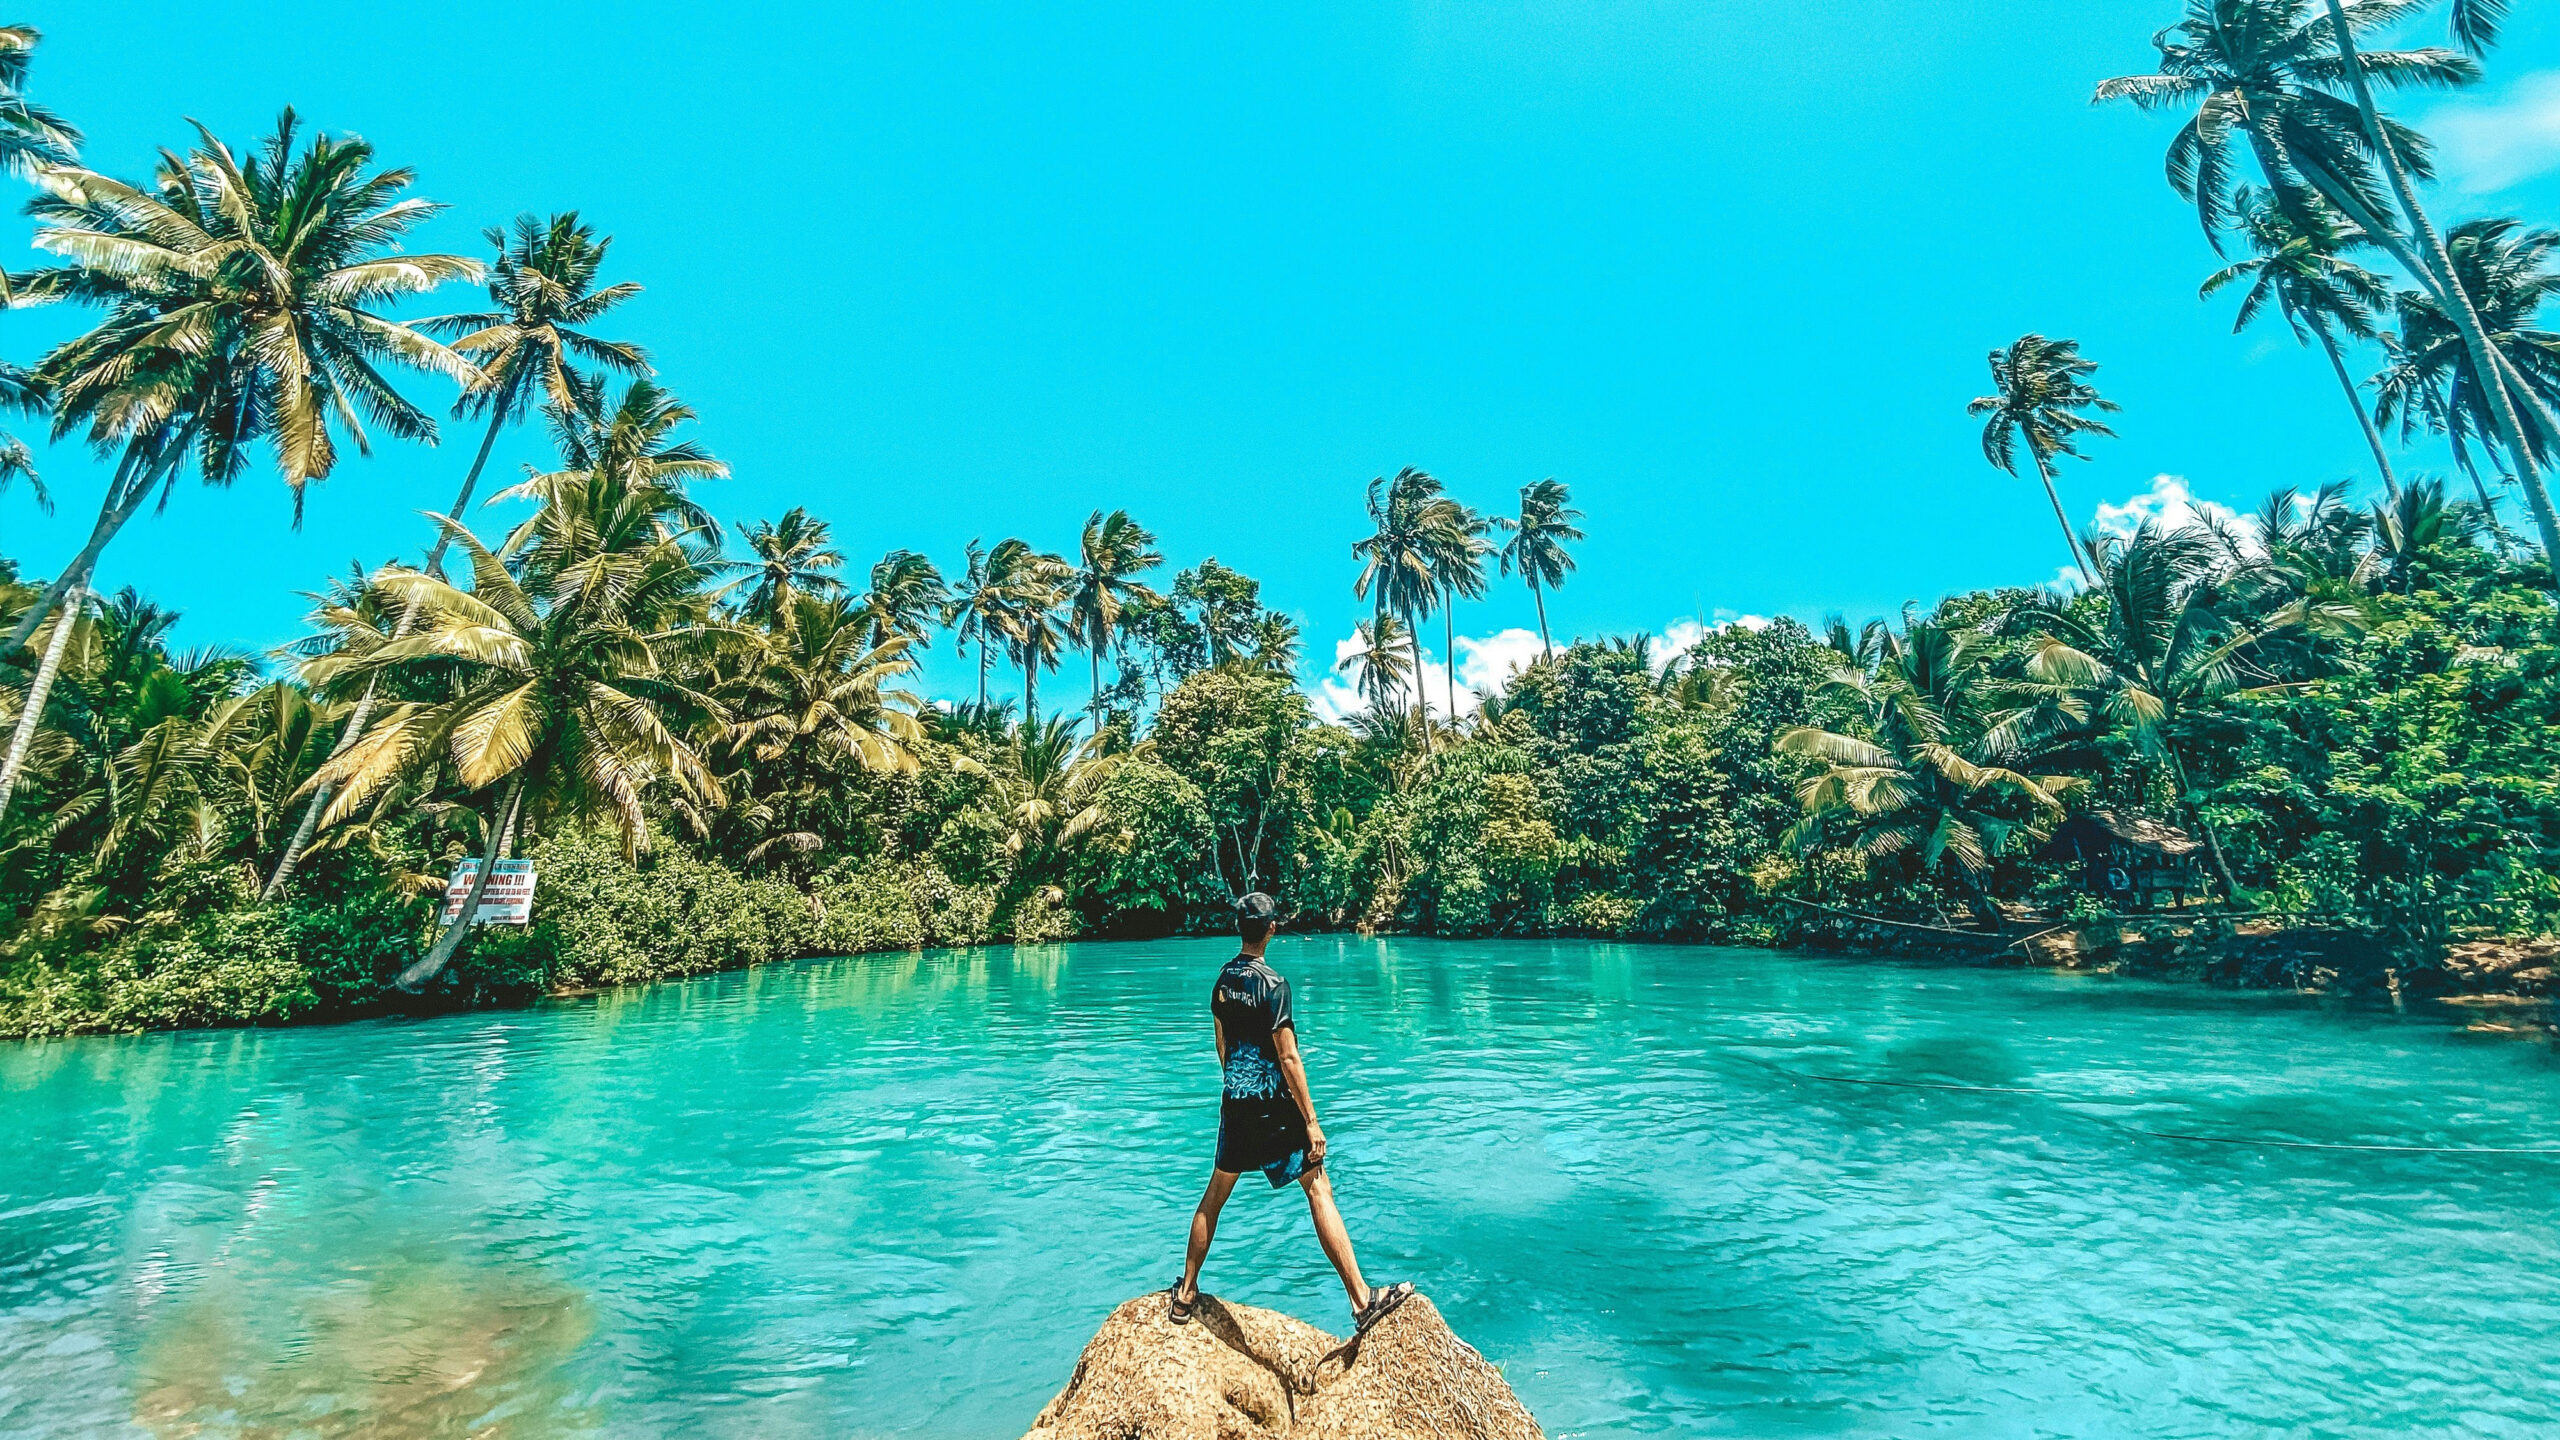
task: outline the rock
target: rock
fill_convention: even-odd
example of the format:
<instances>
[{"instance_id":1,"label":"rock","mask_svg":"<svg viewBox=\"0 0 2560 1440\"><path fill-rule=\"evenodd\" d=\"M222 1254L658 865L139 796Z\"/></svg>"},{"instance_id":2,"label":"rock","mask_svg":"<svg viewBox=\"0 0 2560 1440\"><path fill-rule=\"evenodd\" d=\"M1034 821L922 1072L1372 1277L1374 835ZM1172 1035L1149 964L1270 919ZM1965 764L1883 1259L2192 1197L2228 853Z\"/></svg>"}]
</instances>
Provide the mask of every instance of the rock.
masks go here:
<instances>
[{"instance_id":1,"label":"rock","mask_svg":"<svg viewBox=\"0 0 2560 1440\"><path fill-rule=\"evenodd\" d=\"M1270 1435L1316 1440L1541 1440L1542 1433L1495 1368L1451 1331L1428 1300L1415 1295L1355 1341L1345 1342L1290 1317L1204 1296L1189 1325L1173 1325L1162 1292L1122 1303L1089 1342L1062 1391L1042 1411L1024 1440L1249 1440Z\"/></svg>"}]
</instances>

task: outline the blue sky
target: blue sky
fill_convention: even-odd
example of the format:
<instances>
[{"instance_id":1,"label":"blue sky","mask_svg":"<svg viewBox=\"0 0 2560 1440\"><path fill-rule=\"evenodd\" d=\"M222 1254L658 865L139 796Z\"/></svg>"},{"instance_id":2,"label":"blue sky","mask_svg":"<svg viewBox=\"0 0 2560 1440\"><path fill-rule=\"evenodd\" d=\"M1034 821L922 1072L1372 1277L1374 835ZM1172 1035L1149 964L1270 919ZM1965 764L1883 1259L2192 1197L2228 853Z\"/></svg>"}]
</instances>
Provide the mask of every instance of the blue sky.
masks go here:
<instances>
[{"instance_id":1,"label":"blue sky","mask_svg":"<svg viewBox=\"0 0 2560 1440\"><path fill-rule=\"evenodd\" d=\"M858 563L905 545L955 565L968 538L1017 534L1062 550L1094 507L1131 508L1182 565L1211 554L1264 580L1267 600L1307 625L1312 683L1361 609L1349 594L1366 480L1418 463L1488 510L1549 474L1573 485L1591 536L1552 616L1569 633L1659 631L1696 616L1874 614L1971 586L2048 581L2066 559L2040 493L1985 466L1963 403L1984 388L1983 353L2028 329L2079 337L2124 415L2063 484L2074 517L2177 489L2243 507L2276 484L2372 477L2326 366L2272 330L2241 338L2193 292L2214 258L2160 173L2169 120L2087 105L2099 77L2148 69L2172 0L2037 0L1336 5L1271 17L1218 6L506 5L236 7L124 0L43 8L34 90L89 131L89 163L137 177L193 116L243 145L288 101L326 129L362 133L450 209L428 240L478 255L477 230L523 210L576 209L616 238L612 275L647 285L617 331L646 345L737 476L702 497L730 521L804 504L828 518ZM456 428L440 450L389 446L315 490L301 532L271 471L226 492L189 488L110 551L101 584L136 584L187 614L186 639L268 645L295 634L308 590L329 573L417 551L416 508L444 506L470 452ZM2448 142L2442 211L2560 218L2560 17L2525 6L2479 91L2409 108ZM19 487L0 496L0 550L47 574L85 533L103 474L67 445L42 454L61 507L44 520ZM1533 623L1516 582L1458 615L1462 638ZM7 316L6 353L29 359L76 316ZM530 429L500 442L501 474L542 456ZM967 670L938 644L929 688L956 692ZM0 253L32 262L15 218Z\"/></svg>"}]
</instances>

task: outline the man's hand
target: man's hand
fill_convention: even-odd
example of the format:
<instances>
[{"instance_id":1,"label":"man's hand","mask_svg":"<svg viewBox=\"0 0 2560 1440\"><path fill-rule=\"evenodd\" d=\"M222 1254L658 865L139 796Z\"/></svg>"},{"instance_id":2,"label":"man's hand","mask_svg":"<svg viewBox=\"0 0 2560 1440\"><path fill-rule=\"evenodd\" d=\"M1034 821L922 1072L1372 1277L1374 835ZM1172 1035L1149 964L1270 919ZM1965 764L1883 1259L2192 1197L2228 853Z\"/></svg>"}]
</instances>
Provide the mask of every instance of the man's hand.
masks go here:
<instances>
[{"instance_id":1,"label":"man's hand","mask_svg":"<svg viewBox=\"0 0 2560 1440\"><path fill-rule=\"evenodd\" d=\"M1326 1156L1327 1144L1325 1135L1320 1125L1311 1122L1307 1128L1309 1168L1321 1166Z\"/></svg>"}]
</instances>

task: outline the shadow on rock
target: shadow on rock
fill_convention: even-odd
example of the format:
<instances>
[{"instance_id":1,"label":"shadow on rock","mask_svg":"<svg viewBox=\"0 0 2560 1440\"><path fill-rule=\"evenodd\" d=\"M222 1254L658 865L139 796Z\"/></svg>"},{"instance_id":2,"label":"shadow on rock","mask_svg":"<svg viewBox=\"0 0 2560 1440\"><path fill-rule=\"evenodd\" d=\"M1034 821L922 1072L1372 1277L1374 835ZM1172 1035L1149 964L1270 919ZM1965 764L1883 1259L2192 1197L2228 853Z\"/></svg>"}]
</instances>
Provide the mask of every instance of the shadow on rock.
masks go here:
<instances>
[{"instance_id":1,"label":"shadow on rock","mask_svg":"<svg viewBox=\"0 0 2560 1440\"><path fill-rule=\"evenodd\" d=\"M1542 1433L1495 1368L1452 1332L1428 1300L1416 1295L1352 1342L1345 1342L1283 1314L1204 1298L1189 1325L1172 1324L1161 1292L1124 1302L1086 1346L1064 1388L1040 1414L1024 1440L1242 1440L1262 1436L1316 1437L1320 1440L1540 1440Z\"/></svg>"}]
</instances>

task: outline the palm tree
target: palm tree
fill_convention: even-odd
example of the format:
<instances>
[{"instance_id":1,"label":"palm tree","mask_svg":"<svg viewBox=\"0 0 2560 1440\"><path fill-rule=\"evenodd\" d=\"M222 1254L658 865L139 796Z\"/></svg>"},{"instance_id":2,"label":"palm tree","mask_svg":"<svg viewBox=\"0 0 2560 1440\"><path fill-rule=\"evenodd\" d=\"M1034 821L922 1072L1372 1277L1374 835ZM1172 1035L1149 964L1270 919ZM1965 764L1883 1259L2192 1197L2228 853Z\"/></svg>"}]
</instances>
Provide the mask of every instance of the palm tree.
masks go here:
<instances>
[{"instance_id":1,"label":"palm tree","mask_svg":"<svg viewBox=\"0 0 2560 1440\"><path fill-rule=\"evenodd\" d=\"M1481 599L1488 589L1482 565L1493 548L1483 539L1490 526L1486 520L1471 508L1450 499L1432 507L1431 518L1425 530L1429 564L1440 593L1440 606L1444 621L1444 655L1449 715L1453 724L1457 715L1455 688L1454 608L1458 598Z\"/></svg>"},{"instance_id":2,"label":"palm tree","mask_svg":"<svg viewBox=\"0 0 2560 1440\"><path fill-rule=\"evenodd\" d=\"M1132 578L1163 563L1154 535L1120 509L1106 515L1098 509L1088 519L1080 540L1080 562L1066 579L1064 598L1068 613L1068 627L1078 646L1087 652L1091 669L1090 727L1094 735L1103 733L1101 663L1119 633L1123 607L1132 602L1160 599L1152 589Z\"/></svg>"},{"instance_id":3,"label":"palm tree","mask_svg":"<svg viewBox=\"0 0 2560 1440\"><path fill-rule=\"evenodd\" d=\"M1056 613L1071 570L1061 556L1034 551L1027 541L1008 537L988 551L981 586L991 593L993 632L1023 672L1025 724L1037 724L1036 688L1039 671L1056 669L1066 636Z\"/></svg>"},{"instance_id":4,"label":"palm tree","mask_svg":"<svg viewBox=\"0 0 2560 1440\"><path fill-rule=\"evenodd\" d=\"M1534 598L1544 658L1552 658L1552 645L1544 602L1544 592L1559 587L1576 565L1567 547L1586 538L1576 524L1584 515L1571 507L1568 487L1551 477L1522 487L1517 518L1497 517L1491 522L1510 534L1499 554L1502 574L1521 573Z\"/></svg>"},{"instance_id":5,"label":"palm tree","mask_svg":"<svg viewBox=\"0 0 2560 1440\"><path fill-rule=\"evenodd\" d=\"M1267 611L1254 623L1252 663L1265 672L1286 678L1294 677L1302 654L1302 632L1296 621L1279 611Z\"/></svg>"},{"instance_id":6,"label":"palm tree","mask_svg":"<svg viewBox=\"0 0 2560 1440\"><path fill-rule=\"evenodd\" d=\"M477 362L487 382L463 394L454 407L457 416L486 416L489 423L448 515L460 521L500 432L544 405L563 413L598 411L596 382L608 373L641 378L653 373L641 347L598 338L584 329L643 289L630 281L594 288L612 242L581 223L576 212L563 212L541 222L529 213L517 216L512 234L493 226L482 233L496 253L488 272L488 292L496 310L439 316L419 323L422 330L454 337L451 348ZM448 536L440 533L426 565L437 574ZM572 358L596 367L588 373L572 365Z\"/></svg>"},{"instance_id":7,"label":"palm tree","mask_svg":"<svg viewBox=\"0 0 2560 1440\"><path fill-rule=\"evenodd\" d=\"M1988 416L1981 440L1986 459L2002 470L2015 476L2017 442L2023 441L2083 578L2093 584L2096 580L2059 500L2051 461L2058 455L2087 459L2077 447L2080 434L2113 436L2111 429L2081 411L2115 412L2120 407L2100 396L2087 379L2097 364L2080 356L2076 339L2049 340L2031 332L2004 349L1994 349L1987 358L1996 393L1971 400L1967 415Z\"/></svg>"},{"instance_id":8,"label":"palm tree","mask_svg":"<svg viewBox=\"0 0 2560 1440\"><path fill-rule=\"evenodd\" d=\"M2391 502L2372 507L2372 530L2376 553L2386 564L2384 586L2404 595L2412 588L2415 564L2427 549L2442 542L2469 540L2480 523L2464 504L2446 502L2441 481L2422 478L2414 480Z\"/></svg>"},{"instance_id":9,"label":"palm tree","mask_svg":"<svg viewBox=\"0 0 2560 1440\"><path fill-rule=\"evenodd\" d=\"M775 521L750 523L743 534L755 559L751 562L730 562L751 573L752 585L737 612L751 622L768 626L778 623L797 594L828 596L840 591L843 583L832 573L843 565L843 557L830 543L830 526L796 505Z\"/></svg>"},{"instance_id":10,"label":"palm tree","mask_svg":"<svg viewBox=\"0 0 2560 1440\"><path fill-rule=\"evenodd\" d=\"M40 32L32 26L0 26L0 170L25 177L46 166L74 164L82 137L76 128L25 97L24 88L33 50L40 40ZM31 453L16 437L0 430L0 490L15 476L28 479L40 508L50 514L50 499L33 468ZM33 413L43 408L45 397L26 372L14 364L0 363L0 405ZM0 271L0 307L12 303L12 283L5 271Z\"/></svg>"},{"instance_id":11,"label":"palm tree","mask_svg":"<svg viewBox=\"0 0 2560 1440\"><path fill-rule=\"evenodd\" d=\"M82 133L48 109L29 100L24 92L32 55L42 33L31 25L0 26L0 170L25 177L43 168L75 163ZM0 302L6 299L5 280L0 280Z\"/></svg>"},{"instance_id":12,"label":"palm tree","mask_svg":"<svg viewBox=\"0 0 2560 1440\"><path fill-rule=\"evenodd\" d=\"M889 551L871 570L869 587L861 603L873 645L878 648L899 637L920 650L929 645L931 627L951 599L950 591L938 569L929 557L902 548Z\"/></svg>"},{"instance_id":13,"label":"palm tree","mask_svg":"<svg viewBox=\"0 0 2560 1440\"><path fill-rule=\"evenodd\" d=\"M495 226L482 233L496 253L488 271L488 289L496 310L440 316L419 322L419 330L455 336L450 348L478 363L483 382L464 391L453 408L457 417L488 417L482 440L447 515L460 523L501 431L545 404L560 415L595 415L602 373L651 374L645 354L638 346L598 338L582 329L642 290L631 282L593 288L611 242L580 223L574 211L540 222L528 213L516 218L513 238ZM262 898L277 900L287 887L329 797L316 793L271 873ZM351 745L368 727L377 698L369 692L357 701L338 743ZM425 573L440 576L450 534L439 530L425 557ZM400 617L391 632L394 639L405 637L417 621L414 612ZM597 367L591 376L570 364L572 355Z\"/></svg>"},{"instance_id":14,"label":"palm tree","mask_svg":"<svg viewBox=\"0 0 2560 1440\"><path fill-rule=\"evenodd\" d=\"M2313 14L2314 0L2189 0L2185 20L2154 37L2163 58L2157 74L2113 78L2098 85L2095 101L2127 100L2147 110L2196 103L2197 113L2172 141L2167 166L2171 186L2195 203L2210 238L2219 228L2232 189L2230 142L2243 139L2283 205L2299 209L2313 193L2393 256L2446 313L2478 373L2500 377L2482 395L2499 442L2516 455L2517 477L2543 535L2546 556L2560 580L2560 523L2525 435L2520 410L2549 408L2503 372L2486 327L2454 277L2455 264L2416 196L2415 181L2432 177L2429 145L2419 133L2379 113L2374 86L2443 88L2468 84L2480 76L2476 60L2446 48L2363 51L2355 36L2404 20L2414 7L2394 0L2318 0L2322 13ZM2455 38L2475 50L2494 40L2503 0L2464 0L2455 10ZM2560 417L2544 416L2545 429L2560 432ZM2342 81L2351 99L2334 93Z\"/></svg>"},{"instance_id":15,"label":"palm tree","mask_svg":"<svg viewBox=\"0 0 2560 1440\"><path fill-rule=\"evenodd\" d=\"M1106 821L1108 811L1101 803L1103 785L1125 757L1105 750L1105 735L1077 740L1077 719L1056 715L1046 722L1016 725L996 765L986 765L960 752L953 755L954 770L989 781L997 811L1007 822L1006 850L1017 859L1018 873L1033 873L1044 860L1084 839Z\"/></svg>"},{"instance_id":16,"label":"palm tree","mask_svg":"<svg viewBox=\"0 0 2560 1440\"><path fill-rule=\"evenodd\" d=\"M749 633L742 654L710 686L730 714L716 729L710 750L722 767L726 806L716 812L678 802L678 810L697 834L709 838L722 829L745 837L737 847L748 866L764 866L783 854L812 852L823 842L809 819L842 792L847 773L913 774L919 766L923 702L894 684L914 671L904 636L872 643L872 618L863 604L844 596L794 593L769 628Z\"/></svg>"},{"instance_id":17,"label":"palm tree","mask_svg":"<svg viewBox=\"0 0 2560 1440\"><path fill-rule=\"evenodd\" d=\"M1874 670L1844 664L1825 688L1851 704L1860 723L1848 731L1801 725L1778 736L1777 749L1821 764L1798 788L1804 817L1789 833L1789 843L1800 849L1847 848L1875 862L1909 854L1924 875L1945 874L1979 898L1990 864L2019 840L2040 835L2062 814L2063 799L2083 782L2064 775L2028 773L2035 757L2018 727L2003 724L2003 697L1968 634L1934 622L1909 621L1899 637L1880 624L1868 627Z\"/></svg>"},{"instance_id":18,"label":"palm tree","mask_svg":"<svg viewBox=\"0 0 2560 1440\"><path fill-rule=\"evenodd\" d=\"M956 645L964 651L973 641L979 647L977 707L983 712L988 704L987 679L996 637L1002 632L999 622L1004 598L1001 590L989 583L987 565L989 553L975 537L968 542L963 577L953 588L941 616L943 624L953 630Z\"/></svg>"},{"instance_id":19,"label":"palm tree","mask_svg":"<svg viewBox=\"0 0 2560 1440\"><path fill-rule=\"evenodd\" d=\"M1380 710L1386 709L1413 676L1410 657L1403 648L1408 640L1400 622L1389 612L1355 624L1357 648L1345 655L1336 668L1352 671L1356 691Z\"/></svg>"},{"instance_id":20,"label":"palm tree","mask_svg":"<svg viewBox=\"0 0 2560 1440\"><path fill-rule=\"evenodd\" d=\"M2551 265L2560 230L2523 230L2515 219L2493 218L2466 222L2447 233L2447 248L2457 285L2488 334L2492 352L2505 377L2503 384L2476 368L2460 332L2439 304L2422 291L2403 291L2397 298L2401 333L2386 340L2386 368L2377 379L2377 414L2385 425L2398 416L2405 435L2422 419L2449 437L2457 462L2474 481L2484 511L2494 523L2495 509L2470 446L2504 452L2491 391L2503 388L2528 396L2560 397L2560 334L2535 325L2541 304L2560 289L2560 274ZM2520 477L2537 465L2548 465L2560 436L2535 419L2523 427L2528 456L2505 452L2506 465Z\"/></svg>"},{"instance_id":21,"label":"palm tree","mask_svg":"<svg viewBox=\"0 0 2560 1440\"><path fill-rule=\"evenodd\" d=\"M1439 480L1409 465L1392 478L1374 477L1367 490L1367 507L1374 529L1371 535L1353 544L1352 553L1364 566L1354 585L1355 599L1373 599L1377 616L1394 615L1401 620L1410 649L1424 747L1427 752L1432 744L1418 635L1418 621L1438 603L1439 579L1432 562L1432 529L1439 504L1446 502Z\"/></svg>"},{"instance_id":22,"label":"palm tree","mask_svg":"<svg viewBox=\"0 0 2560 1440\"><path fill-rule=\"evenodd\" d=\"M2024 666L2030 678L2076 696L2061 709L2095 715L2130 736L2143 753L2164 762L2227 890L2239 893L2216 830L2201 804L2175 740L2174 724L2186 709L2275 678L2252 661L2252 652L2274 632L2309 623L2354 623L2355 617L2315 603L2295 601L2253 627L2237 613L2215 567L2216 542L2202 529L2167 530L2152 520L2130 537L2104 537L2092 548L2106 605L2093 614L2046 602L2021 612L2016 623L2036 633L2037 647Z\"/></svg>"},{"instance_id":23,"label":"palm tree","mask_svg":"<svg viewBox=\"0 0 2560 1440\"><path fill-rule=\"evenodd\" d=\"M699 629L686 619L703 571L680 545L669 540L527 568L524 581L466 529L442 519L473 564L468 592L419 572L387 567L374 582L393 605L419 595L424 621L418 633L340 662L326 656L308 663L305 677L329 689L359 686L382 673L413 675L448 697L393 705L378 725L322 767L310 786L334 792L324 823L335 823L401 775L440 756L466 790L494 797L480 866L455 920L397 982L413 991L444 969L475 921L489 877L527 814L604 819L618 828L628 854L647 847L645 795L661 780L692 804L716 803L721 788L685 733L697 719L719 717L717 703L670 678L669 655Z\"/></svg>"},{"instance_id":24,"label":"palm tree","mask_svg":"<svg viewBox=\"0 0 2560 1440\"><path fill-rule=\"evenodd\" d=\"M103 324L49 352L35 374L54 398L56 438L85 427L94 446L123 451L89 540L17 626L0 655L17 650L65 593L88 585L100 552L150 495L170 485L191 448L206 482L228 485L245 467L248 446L268 442L299 511L304 486L329 475L338 459L334 428L369 453L366 421L401 438L433 441L435 421L396 392L377 365L391 362L477 385L482 377L468 360L419 331L370 308L480 274L478 265L455 256L394 254L398 239L440 207L400 196L413 177L405 168L367 173L374 151L361 139L318 136L298 147L298 122L288 109L261 150L244 162L199 126L200 144L185 157L167 156L148 191L69 165L43 170L36 244L73 262L26 276L25 298L78 300L109 308Z\"/></svg>"},{"instance_id":25,"label":"palm tree","mask_svg":"<svg viewBox=\"0 0 2560 1440\"><path fill-rule=\"evenodd\" d=\"M2389 301L2389 290L2382 278L2341 256L2365 239L2321 201L2287 207L2271 192L2243 185L2234 196L2235 227L2246 239L2254 255L2215 272L2199 288L2200 299L2245 279L2248 283L2232 330L2239 334L2273 302L2299 343L2308 346L2316 340L2325 353L2374 456L2387 495L2397 495L2397 484L2379 431L2346 367L2337 333L2372 339L2375 310Z\"/></svg>"}]
</instances>

